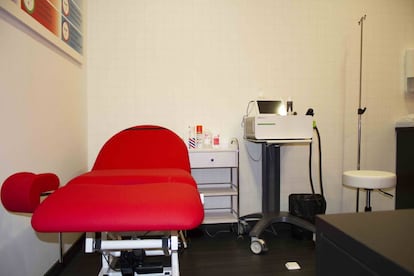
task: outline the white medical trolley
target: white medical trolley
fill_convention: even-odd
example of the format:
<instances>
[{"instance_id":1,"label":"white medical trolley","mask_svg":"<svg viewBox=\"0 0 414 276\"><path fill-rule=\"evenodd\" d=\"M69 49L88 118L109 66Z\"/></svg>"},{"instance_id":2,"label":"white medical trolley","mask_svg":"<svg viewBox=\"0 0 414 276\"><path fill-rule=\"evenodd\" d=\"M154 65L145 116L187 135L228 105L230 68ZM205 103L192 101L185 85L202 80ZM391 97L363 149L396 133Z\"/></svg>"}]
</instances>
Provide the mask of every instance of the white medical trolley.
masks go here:
<instances>
[{"instance_id":1,"label":"white medical trolley","mask_svg":"<svg viewBox=\"0 0 414 276\"><path fill-rule=\"evenodd\" d=\"M239 223L239 148L237 139L232 139L230 144L227 147L213 148L189 149L189 155L192 175L196 181L201 195L204 199L204 204L205 216L203 224Z\"/></svg>"}]
</instances>

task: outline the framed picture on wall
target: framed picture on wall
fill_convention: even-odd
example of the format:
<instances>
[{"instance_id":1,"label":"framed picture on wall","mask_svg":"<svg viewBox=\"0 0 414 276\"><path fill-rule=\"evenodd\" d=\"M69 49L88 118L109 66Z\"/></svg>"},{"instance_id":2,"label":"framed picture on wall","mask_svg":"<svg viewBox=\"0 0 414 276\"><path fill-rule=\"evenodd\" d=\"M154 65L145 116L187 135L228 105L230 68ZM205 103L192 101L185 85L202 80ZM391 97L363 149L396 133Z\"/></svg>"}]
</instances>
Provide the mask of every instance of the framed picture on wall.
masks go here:
<instances>
[{"instance_id":1,"label":"framed picture on wall","mask_svg":"<svg viewBox=\"0 0 414 276\"><path fill-rule=\"evenodd\" d=\"M83 63L83 42L84 38L83 33L83 0L4 0L0 2L0 9L11 15L24 24L36 33L44 38L73 58L79 63Z\"/></svg>"}]
</instances>

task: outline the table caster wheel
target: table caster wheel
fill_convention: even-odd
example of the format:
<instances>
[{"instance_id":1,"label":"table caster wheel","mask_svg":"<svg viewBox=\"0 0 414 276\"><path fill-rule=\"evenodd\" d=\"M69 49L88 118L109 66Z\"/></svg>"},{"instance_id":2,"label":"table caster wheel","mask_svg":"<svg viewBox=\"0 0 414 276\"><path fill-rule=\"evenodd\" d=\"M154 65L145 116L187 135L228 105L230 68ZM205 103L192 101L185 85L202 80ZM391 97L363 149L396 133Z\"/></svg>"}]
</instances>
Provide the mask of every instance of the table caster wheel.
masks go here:
<instances>
[{"instance_id":1,"label":"table caster wheel","mask_svg":"<svg viewBox=\"0 0 414 276\"><path fill-rule=\"evenodd\" d=\"M252 238L251 245L250 243L250 248L253 253L257 255L262 253L263 251L267 251L267 248L264 240L256 238Z\"/></svg>"}]
</instances>

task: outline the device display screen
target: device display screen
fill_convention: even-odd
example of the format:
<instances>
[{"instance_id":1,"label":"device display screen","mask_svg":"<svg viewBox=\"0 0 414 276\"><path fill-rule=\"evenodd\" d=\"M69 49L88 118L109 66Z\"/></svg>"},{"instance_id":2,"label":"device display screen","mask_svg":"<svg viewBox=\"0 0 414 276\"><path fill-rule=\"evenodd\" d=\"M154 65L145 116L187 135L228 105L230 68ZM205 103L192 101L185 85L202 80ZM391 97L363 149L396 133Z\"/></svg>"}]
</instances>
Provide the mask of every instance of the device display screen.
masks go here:
<instances>
[{"instance_id":1,"label":"device display screen","mask_svg":"<svg viewBox=\"0 0 414 276\"><path fill-rule=\"evenodd\" d=\"M258 100L257 103L258 109L260 114L273 114L282 115L283 113L283 105L282 101Z\"/></svg>"}]
</instances>

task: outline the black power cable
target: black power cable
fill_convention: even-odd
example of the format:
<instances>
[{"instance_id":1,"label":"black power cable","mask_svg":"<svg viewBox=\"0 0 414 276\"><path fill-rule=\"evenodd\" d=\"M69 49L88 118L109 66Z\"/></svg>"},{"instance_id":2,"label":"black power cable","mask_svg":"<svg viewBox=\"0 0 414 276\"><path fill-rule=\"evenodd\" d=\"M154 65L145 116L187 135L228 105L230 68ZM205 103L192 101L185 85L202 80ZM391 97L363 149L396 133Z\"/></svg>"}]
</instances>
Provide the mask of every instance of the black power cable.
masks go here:
<instances>
[{"instance_id":1,"label":"black power cable","mask_svg":"<svg viewBox=\"0 0 414 276\"><path fill-rule=\"evenodd\" d=\"M322 196L324 196L323 182L322 177L322 158L321 143L320 134L318 129L316 125L315 124L313 128L314 128L316 132L318 141L319 164L319 175L320 191ZM312 168L312 148L313 144L311 141L309 148L309 179L312 192L312 194L315 194L315 191L313 183Z\"/></svg>"},{"instance_id":2,"label":"black power cable","mask_svg":"<svg viewBox=\"0 0 414 276\"><path fill-rule=\"evenodd\" d=\"M317 136L318 143L319 161L319 173L320 195L316 194L315 191L313 183L312 170L312 142L310 143L309 152L309 179L312 191L312 194L314 198L314 202L315 202L318 209L316 212L317 214L321 214L325 213L326 209L326 201L324 195L323 183L322 168L322 154L321 139L320 134L315 122L313 122L313 129L315 129ZM314 116L313 109L309 109L305 115L309 115Z\"/></svg>"},{"instance_id":3,"label":"black power cable","mask_svg":"<svg viewBox=\"0 0 414 276\"><path fill-rule=\"evenodd\" d=\"M309 179L312 192L313 196L315 194L314 185L313 185L312 168L312 141L309 145Z\"/></svg>"},{"instance_id":4,"label":"black power cable","mask_svg":"<svg viewBox=\"0 0 414 276\"><path fill-rule=\"evenodd\" d=\"M318 129L315 123L314 129L316 130L316 131L318 139L318 143L319 159L319 175L320 187L321 195L324 196L323 182L322 171L322 151L320 134Z\"/></svg>"},{"instance_id":5,"label":"black power cable","mask_svg":"<svg viewBox=\"0 0 414 276\"><path fill-rule=\"evenodd\" d=\"M319 175L320 189L322 197L324 197L323 183L322 178L322 158L321 141L320 134L315 122L313 124L313 129L315 129L317 136L318 142L319 162ZM309 179L311 187L312 193L314 195L315 195L314 184L313 186L312 167L312 142L310 143L309 154ZM310 116L314 116L314 110L311 108L309 108L306 113L305 115Z\"/></svg>"}]
</instances>

